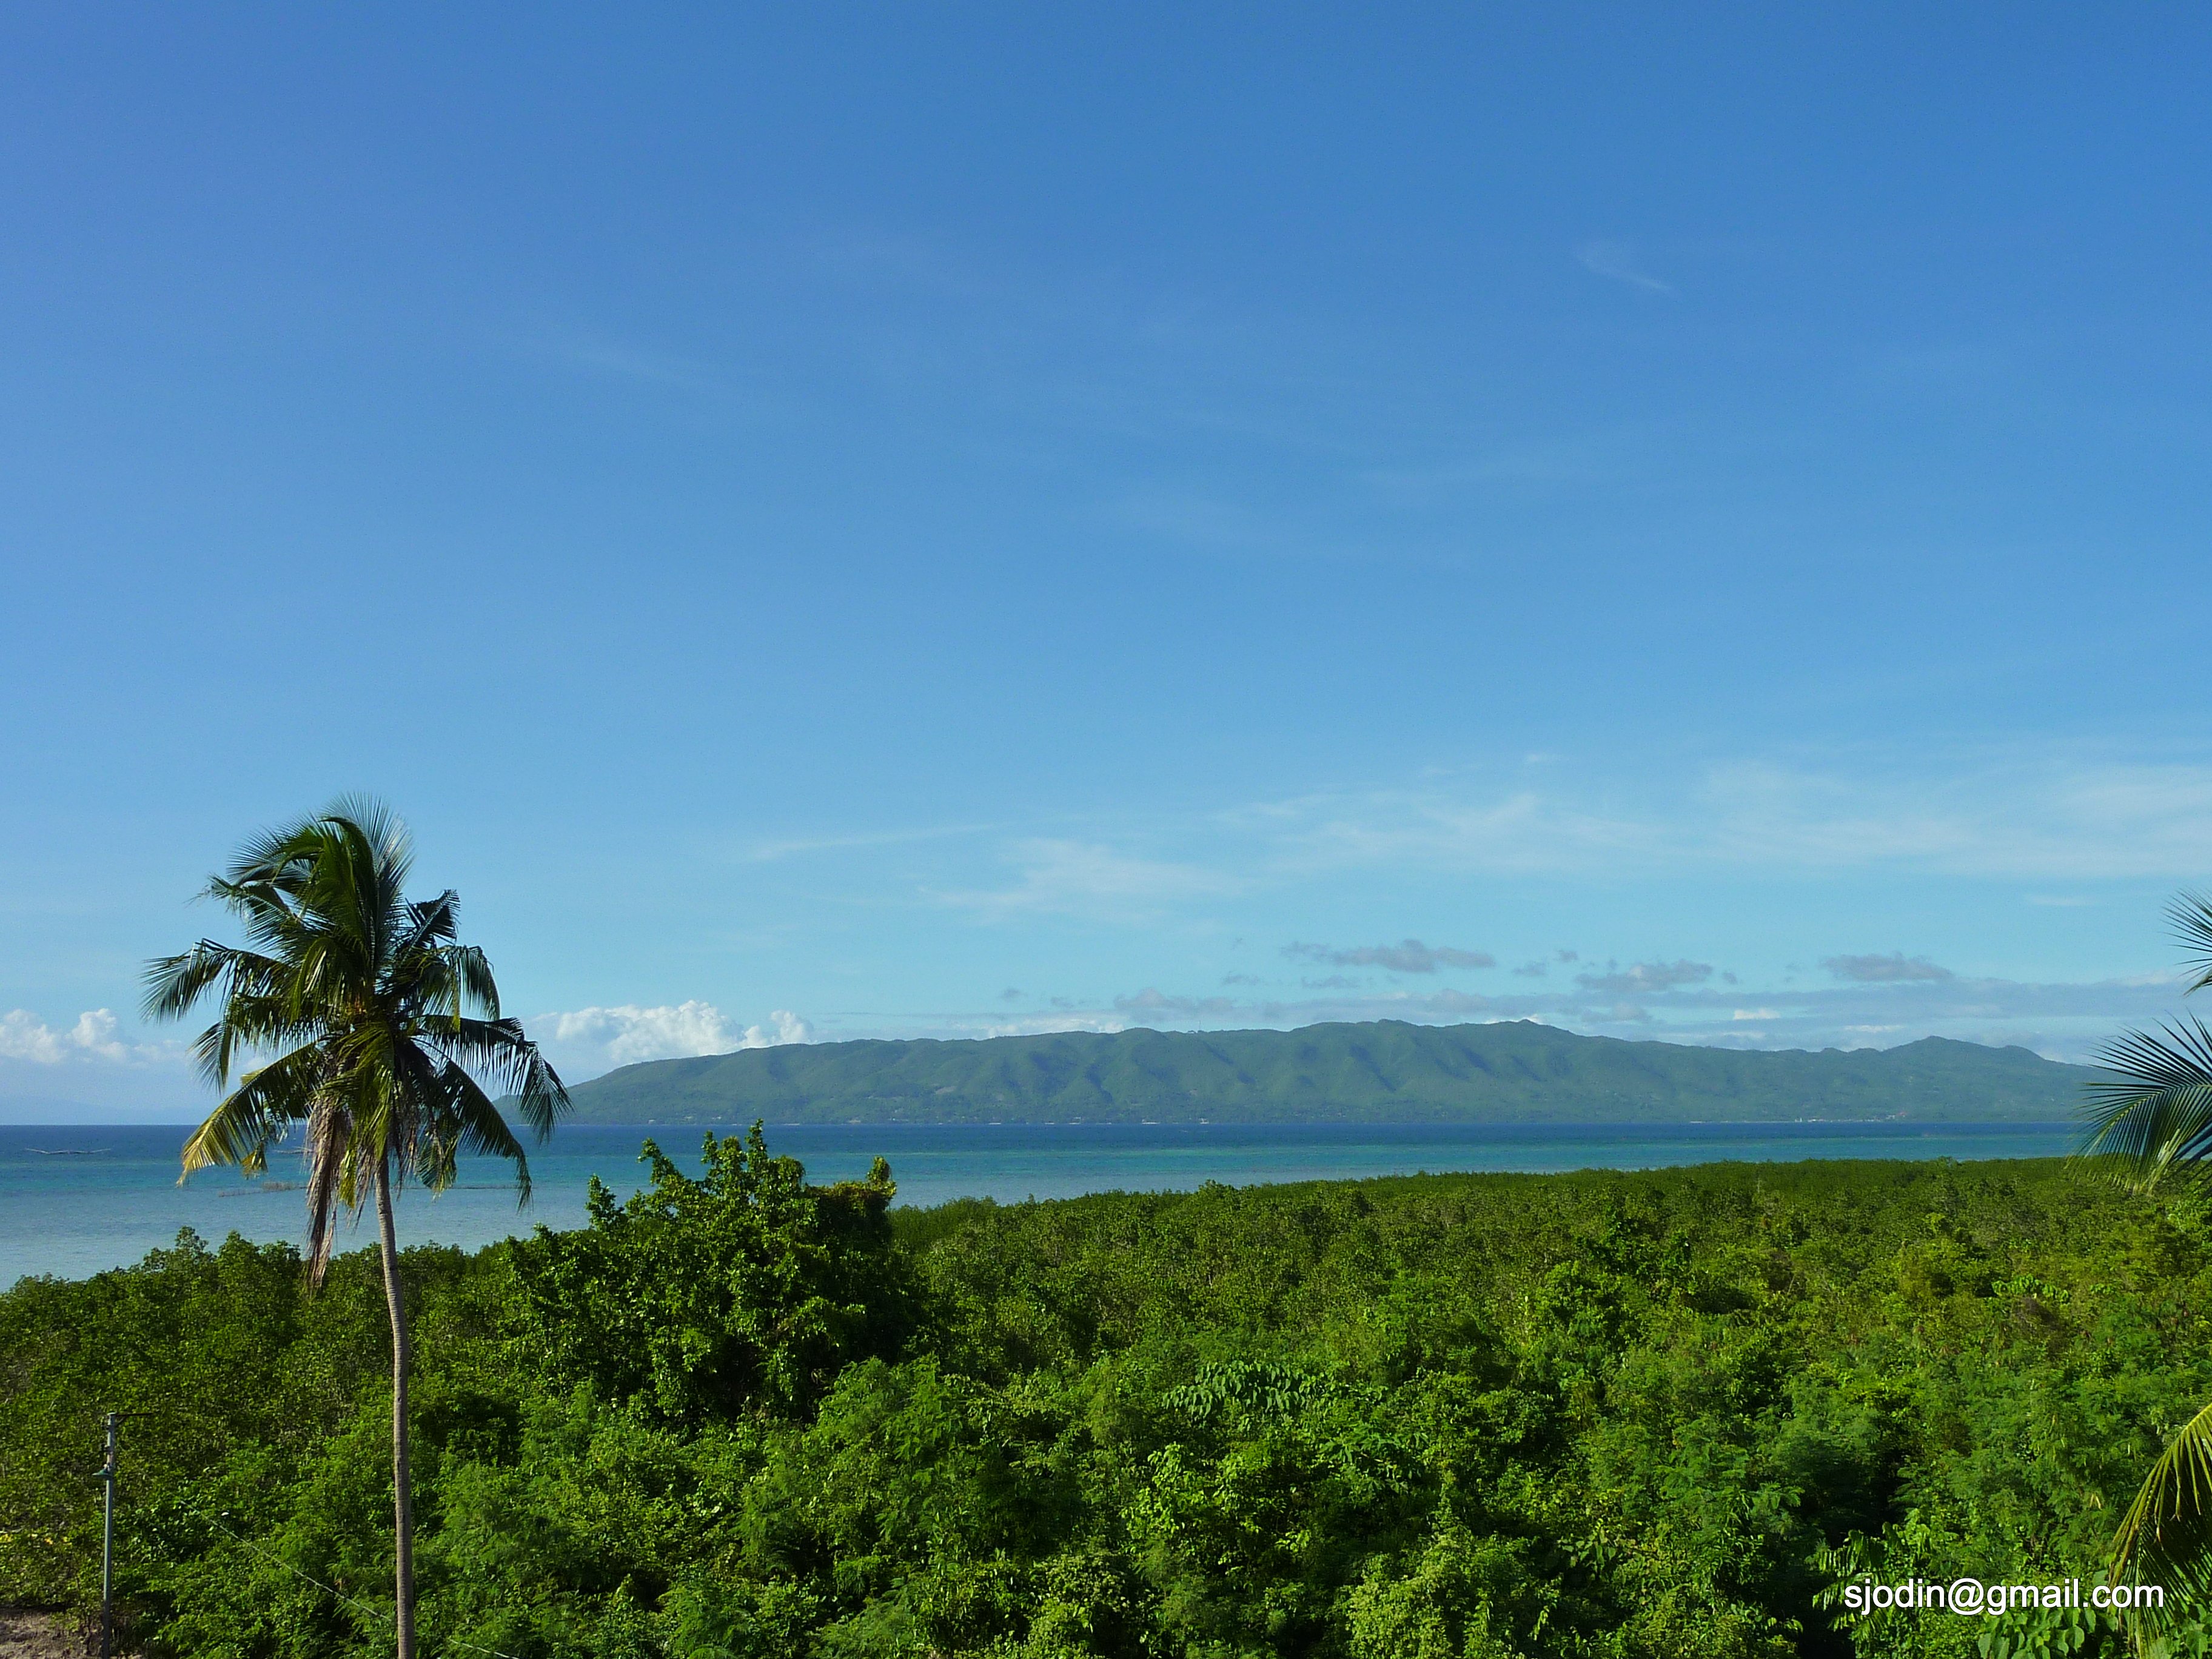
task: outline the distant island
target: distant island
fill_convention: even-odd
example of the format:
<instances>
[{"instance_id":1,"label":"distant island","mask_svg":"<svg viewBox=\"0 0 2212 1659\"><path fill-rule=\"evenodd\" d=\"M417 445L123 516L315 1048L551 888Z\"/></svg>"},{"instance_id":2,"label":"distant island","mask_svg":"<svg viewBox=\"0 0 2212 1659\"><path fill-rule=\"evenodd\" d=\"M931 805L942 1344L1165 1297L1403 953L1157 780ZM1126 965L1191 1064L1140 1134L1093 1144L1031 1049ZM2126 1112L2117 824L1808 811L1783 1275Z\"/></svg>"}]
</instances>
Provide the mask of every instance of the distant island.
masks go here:
<instances>
[{"instance_id":1,"label":"distant island","mask_svg":"<svg viewBox=\"0 0 2212 1659\"><path fill-rule=\"evenodd\" d=\"M2054 1121L2072 1117L2095 1070L2048 1060L2028 1050L1930 1037L1889 1049L1754 1051L1582 1036L1529 1021L1436 1027L1388 1021L1321 1024L1293 1030L1076 1032L963 1040L867 1040L784 1046L631 1065L572 1089L576 1121L608 1124L1112 1122L1371 1122L1623 1123L1794 1121Z\"/></svg>"}]
</instances>

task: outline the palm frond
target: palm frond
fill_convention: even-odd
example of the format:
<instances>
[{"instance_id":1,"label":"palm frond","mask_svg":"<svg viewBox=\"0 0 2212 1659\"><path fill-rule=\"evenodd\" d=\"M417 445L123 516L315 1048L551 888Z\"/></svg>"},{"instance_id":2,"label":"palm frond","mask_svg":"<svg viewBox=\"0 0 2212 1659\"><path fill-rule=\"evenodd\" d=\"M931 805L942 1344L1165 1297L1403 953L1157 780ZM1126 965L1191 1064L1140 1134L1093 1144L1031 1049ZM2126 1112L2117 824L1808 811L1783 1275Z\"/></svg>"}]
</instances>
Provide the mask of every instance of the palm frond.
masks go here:
<instances>
[{"instance_id":1,"label":"palm frond","mask_svg":"<svg viewBox=\"0 0 2212 1659\"><path fill-rule=\"evenodd\" d=\"M387 962L404 927L407 910L404 888L413 862L410 843L404 825L384 803L365 794L349 794L334 802L319 817L317 825L343 849L322 871L335 883L342 882L343 901L333 908L369 948L370 959L380 965ZM330 890L334 899L342 890L335 885Z\"/></svg>"},{"instance_id":2,"label":"palm frond","mask_svg":"<svg viewBox=\"0 0 2212 1659\"><path fill-rule=\"evenodd\" d=\"M282 1137L290 1125L309 1116L322 1058L318 1047L308 1044L247 1075L189 1138L183 1150L180 1181L198 1170L216 1164L234 1165L257 1176L265 1169L267 1146Z\"/></svg>"},{"instance_id":3,"label":"palm frond","mask_svg":"<svg viewBox=\"0 0 2212 1659\"><path fill-rule=\"evenodd\" d=\"M410 1038L398 1037L389 1044L388 1054L394 1101L406 1103L392 1117L393 1148L401 1174L411 1173L433 1192L451 1184L455 1174L454 1153L457 1133L451 1127L453 1066Z\"/></svg>"},{"instance_id":4,"label":"palm frond","mask_svg":"<svg viewBox=\"0 0 2212 1659\"><path fill-rule=\"evenodd\" d=\"M241 1039L238 1028L225 1018L207 1027L193 1042L196 1067L204 1080L217 1088L226 1088Z\"/></svg>"},{"instance_id":5,"label":"palm frond","mask_svg":"<svg viewBox=\"0 0 2212 1659\"><path fill-rule=\"evenodd\" d=\"M446 958L457 929L458 897L450 890L435 900L408 904L404 922L383 969L385 994L409 1006L459 1013L460 993Z\"/></svg>"},{"instance_id":6,"label":"palm frond","mask_svg":"<svg viewBox=\"0 0 2212 1659\"><path fill-rule=\"evenodd\" d=\"M234 856L225 874L210 884L210 892L217 889L263 887L280 878L296 861L299 840L316 820L305 817L267 830L246 840Z\"/></svg>"},{"instance_id":7,"label":"palm frond","mask_svg":"<svg viewBox=\"0 0 2212 1659\"><path fill-rule=\"evenodd\" d=\"M2175 1435L2124 1516L2111 1547L2110 1568L2112 1580L2163 1584L2172 1601L2201 1603L2212 1587L2212 1406L2206 1407Z\"/></svg>"},{"instance_id":8,"label":"palm frond","mask_svg":"<svg viewBox=\"0 0 2212 1659\"><path fill-rule=\"evenodd\" d=\"M2087 1085L2081 1156L2103 1162L2131 1190L2148 1191L2176 1173L2192 1179L2211 1172L2205 1161L2212 1152L2212 1030L2193 1018L2162 1027L2159 1033L2130 1031L2106 1048L2099 1058L2112 1079Z\"/></svg>"},{"instance_id":9,"label":"palm frond","mask_svg":"<svg viewBox=\"0 0 2212 1659\"><path fill-rule=\"evenodd\" d=\"M425 944L406 951L389 963L385 978L384 995L392 1005L404 1009L411 1018L441 1022L456 1021L467 1012L465 994L450 957L452 947Z\"/></svg>"},{"instance_id":10,"label":"palm frond","mask_svg":"<svg viewBox=\"0 0 2212 1659\"><path fill-rule=\"evenodd\" d=\"M312 1040L319 1028L316 1020L299 1017L289 998L281 994L262 994L232 989L225 996L221 1017L195 1040L193 1049L198 1071L213 1087L226 1088L240 1049L272 1050Z\"/></svg>"},{"instance_id":11,"label":"palm frond","mask_svg":"<svg viewBox=\"0 0 2212 1659\"><path fill-rule=\"evenodd\" d=\"M489 963L479 948L455 944L427 944L411 950L393 963L387 978L388 994L418 1017L456 1028L466 1019L500 1018L499 993Z\"/></svg>"},{"instance_id":12,"label":"palm frond","mask_svg":"<svg viewBox=\"0 0 2212 1659\"><path fill-rule=\"evenodd\" d=\"M323 982L322 962L328 951L327 933L312 915L299 907L287 890L288 882L278 878L238 883L218 878L206 890L241 918L248 939L259 957L276 967L265 988L272 992L282 987L289 999L295 1016L313 1005L315 988Z\"/></svg>"},{"instance_id":13,"label":"palm frond","mask_svg":"<svg viewBox=\"0 0 2212 1659\"><path fill-rule=\"evenodd\" d=\"M375 848L358 825L341 818L325 818L302 835L302 849L310 854L303 879L295 896L297 906L315 922L326 972L362 987L374 986L386 959L392 923L383 898L385 881L376 865Z\"/></svg>"},{"instance_id":14,"label":"palm frond","mask_svg":"<svg viewBox=\"0 0 2212 1659\"><path fill-rule=\"evenodd\" d=\"M427 1099L402 1070L403 1044L382 1041L374 1045L376 1063L360 1066L354 1073L360 1091L351 1108L355 1144L371 1174L370 1164L388 1161L396 1181L403 1182L415 1173L415 1150L427 1119L436 1109L435 1099Z\"/></svg>"},{"instance_id":15,"label":"palm frond","mask_svg":"<svg viewBox=\"0 0 2212 1659\"><path fill-rule=\"evenodd\" d=\"M450 945L444 953L468 1007L495 1022L501 1018L498 989L489 960L479 946Z\"/></svg>"},{"instance_id":16,"label":"palm frond","mask_svg":"<svg viewBox=\"0 0 2212 1659\"><path fill-rule=\"evenodd\" d=\"M144 1015L150 1019L178 1018L189 1011L203 994L229 971L234 958L245 953L204 938L186 952L149 961L143 975Z\"/></svg>"},{"instance_id":17,"label":"palm frond","mask_svg":"<svg viewBox=\"0 0 2212 1659\"><path fill-rule=\"evenodd\" d=\"M565 1085L534 1042L528 1040L520 1022L514 1019L487 1020L464 1018L449 1029L441 1024L428 1035L440 1048L477 1075L488 1079L501 1094L513 1100L517 1114L532 1127L538 1139L544 1140L571 1104Z\"/></svg>"},{"instance_id":18,"label":"palm frond","mask_svg":"<svg viewBox=\"0 0 2212 1659\"><path fill-rule=\"evenodd\" d=\"M388 889L394 893L403 890L412 865L412 840L405 826L386 802L366 793L350 792L337 798L318 817L320 823L348 825L357 831L388 873Z\"/></svg>"},{"instance_id":19,"label":"palm frond","mask_svg":"<svg viewBox=\"0 0 2212 1659\"><path fill-rule=\"evenodd\" d=\"M416 918L420 937L424 943L452 943L458 938L459 899L456 891L447 888L434 899L410 905L410 915Z\"/></svg>"},{"instance_id":20,"label":"palm frond","mask_svg":"<svg viewBox=\"0 0 2212 1659\"><path fill-rule=\"evenodd\" d=\"M519 1204L527 1204L533 1190L526 1152L490 1096L459 1065L449 1065L447 1074L450 1090L447 1109L451 1125L461 1148L475 1153L507 1158L513 1163Z\"/></svg>"},{"instance_id":21,"label":"palm frond","mask_svg":"<svg viewBox=\"0 0 2212 1659\"><path fill-rule=\"evenodd\" d=\"M2186 993L2212 987L2212 896L2203 892L2185 892L2177 896L2169 906L2167 915L2176 939L2184 946L2185 964L2197 975L2185 988Z\"/></svg>"}]
</instances>

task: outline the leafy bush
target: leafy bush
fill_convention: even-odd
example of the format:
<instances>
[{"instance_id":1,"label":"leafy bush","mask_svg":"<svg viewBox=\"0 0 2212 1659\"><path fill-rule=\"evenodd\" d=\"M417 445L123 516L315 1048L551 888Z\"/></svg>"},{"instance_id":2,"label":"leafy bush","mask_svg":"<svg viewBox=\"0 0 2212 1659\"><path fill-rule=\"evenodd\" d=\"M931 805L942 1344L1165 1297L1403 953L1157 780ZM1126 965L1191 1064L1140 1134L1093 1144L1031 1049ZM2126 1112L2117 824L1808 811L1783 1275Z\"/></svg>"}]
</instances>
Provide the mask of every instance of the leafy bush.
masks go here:
<instances>
[{"instance_id":1,"label":"leafy bush","mask_svg":"<svg viewBox=\"0 0 2212 1659\"><path fill-rule=\"evenodd\" d=\"M2124 1198L2055 1163L1722 1165L1643 1174L1447 1176L892 1212L890 1177L817 1188L755 1133L709 1143L696 1177L648 1146L652 1187L622 1205L595 1191L588 1225L478 1252L410 1251L405 1269L416 1328L422 1618L428 1651L535 1659L768 1659L768 1656L1328 1656L1329 1659L2119 1652L2121 1634L2087 1616L1844 1615L1834 1591L1850 1577L2092 1581L2113 1520L2168 1432L2212 1394L2212 1237L2191 1202ZM321 1294L305 1295L295 1252L187 1237L137 1267L76 1283L27 1279L0 1299L0 1599L87 1607L97 1593L99 1412L139 1409L126 1434L119 1573L131 1635L149 1653L287 1659L376 1654L388 1640L390 1522L382 1314L369 1261L342 1257Z\"/></svg>"}]
</instances>

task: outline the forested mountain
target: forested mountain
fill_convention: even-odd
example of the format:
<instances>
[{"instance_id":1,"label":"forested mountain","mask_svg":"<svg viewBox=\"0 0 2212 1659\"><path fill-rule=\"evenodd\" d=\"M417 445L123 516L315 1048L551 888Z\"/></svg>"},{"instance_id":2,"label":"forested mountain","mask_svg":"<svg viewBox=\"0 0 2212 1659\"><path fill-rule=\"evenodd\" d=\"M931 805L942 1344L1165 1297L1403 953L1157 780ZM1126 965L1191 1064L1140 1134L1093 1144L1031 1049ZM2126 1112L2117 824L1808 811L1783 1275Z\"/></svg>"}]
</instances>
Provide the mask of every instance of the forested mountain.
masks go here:
<instances>
[{"instance_id":1,"label":"forested mountain","mask_svg":"<svg viewBox=\"0 0 2212 1659\"><path fill-rule=\"evenodd\" d=\"M1437 1027L1387 1021L1318 1024L1291 1031L1066 1033L971 1040L862 1041L786 1046L632 1065L573 1090L578 1121L615 1123L1098 1121L1607 1121L1851 1120L2051 1121L2071 1116L2094 1071L2047 1060L2027 1050L1929 1038L1891 1049L1758 1052L1585 1036L1528 1021Z\"/></svg>"}]
</instances>

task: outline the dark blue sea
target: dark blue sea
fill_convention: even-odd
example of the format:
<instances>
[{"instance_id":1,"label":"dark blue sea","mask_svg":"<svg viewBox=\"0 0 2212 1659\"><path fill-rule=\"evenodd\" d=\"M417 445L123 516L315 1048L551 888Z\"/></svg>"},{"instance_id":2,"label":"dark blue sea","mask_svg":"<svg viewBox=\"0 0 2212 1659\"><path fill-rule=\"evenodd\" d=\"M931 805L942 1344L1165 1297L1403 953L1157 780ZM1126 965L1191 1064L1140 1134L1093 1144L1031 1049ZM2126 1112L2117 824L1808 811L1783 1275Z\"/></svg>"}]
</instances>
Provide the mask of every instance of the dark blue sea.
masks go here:
<instances>
[{"instance_id":1,"label":"dark blue sea","mask_svg":"<svg viewBox=\"0 0 2212 1659\"><path fill-rule=\"evenodd\" d=\"M947 1127L815 1126L770 1129L770 1150L799 1157L818 1182L861 1176L877 1154L890 1160L901 1203L927 1206L968 1195L1014 1201L1115 1190L1187 1190L1212 1181L1237 1185L1431 1172L1638 1169L1711 1162L1841 1158L1986 1159L2062 1155L2074 1145L2068 1125L1813 1124L1682 1124L1634 1127L1006 1125ZM176 1184L182 1127L0 1127L0 1287L29 1273L79 1277L135 1261L189 1225L216 1243L234 1230L255 1241L300 1240L305 1213L297 1158L279 1151L261 1181L215 1170ZM587 1180L595 1174L620 1194L641 1185L638 1145L649 1133L686 1169L695 1169L703 1128L568 1126L530 1155L536 1198L521 1211L500 1164L465 1163L459 1185L436 1196L410 1190L398 1206L402 1237L476 1247L541 1223L560 1229L580 1224ZM374 1243L373 1217L340 1237L341 1250Z\"/></svg>"}]
</instances>

